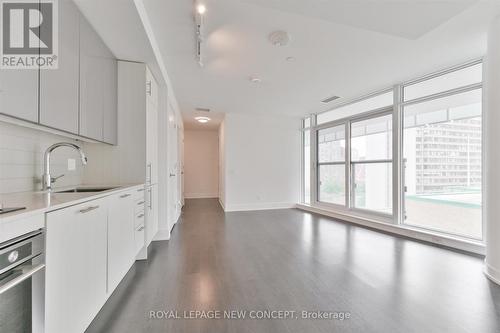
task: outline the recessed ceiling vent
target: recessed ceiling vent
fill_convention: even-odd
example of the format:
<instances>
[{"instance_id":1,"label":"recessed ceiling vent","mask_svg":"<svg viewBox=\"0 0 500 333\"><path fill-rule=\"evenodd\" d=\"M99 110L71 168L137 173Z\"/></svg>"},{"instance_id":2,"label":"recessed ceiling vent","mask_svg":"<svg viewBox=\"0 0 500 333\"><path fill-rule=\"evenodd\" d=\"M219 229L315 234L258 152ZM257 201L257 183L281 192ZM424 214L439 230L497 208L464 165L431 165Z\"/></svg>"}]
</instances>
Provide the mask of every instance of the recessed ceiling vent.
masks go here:
<instances>
[{"instance_id":1,"label":"recessed ceiling vent","mask_svg":"<svg viewBox=\"0 0 500 333\"><path fill-rule=\"evenodd\" d=\"M339 96L333 96L329 97L321 101L322 103L326 104L331 102L340 98Z\"/></svg>"},{"instance_id":2,"label":"recessed ceiling vent","mask_svg":"<svg viewBox=\"0 0 500 333\"><path fill-rule=\"evenodd\" d=\"M195 110L199 112L210 112L210 109L206 108L196 108Z\"/></svg>"}]
</instances>

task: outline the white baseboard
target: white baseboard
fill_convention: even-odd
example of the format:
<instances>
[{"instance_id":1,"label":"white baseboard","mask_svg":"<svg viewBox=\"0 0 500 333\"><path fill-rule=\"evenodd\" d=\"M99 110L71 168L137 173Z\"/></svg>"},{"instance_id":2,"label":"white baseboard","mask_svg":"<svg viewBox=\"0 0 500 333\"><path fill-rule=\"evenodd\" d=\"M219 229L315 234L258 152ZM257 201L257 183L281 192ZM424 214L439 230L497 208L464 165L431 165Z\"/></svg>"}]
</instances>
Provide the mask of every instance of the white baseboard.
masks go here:
<instances>
[{"instance_id":1,"label":"white baseboard","mask_svg":"<svg viewBox=\"0 0 500 333\"><path fill-rule=\"evenodd\" d=\"M270 203L255 203L239 204L235 204L227 205L224 210L227 212L244 211L264 210L281 209L288 209L293 208L297 205L295 203L281 202L272 202Z\"/></svg>"},{"instance_id":2,"label":"white baseboard","mask_svg":"<svg viewBox=\"0 0 500 333\"><path fill-rule=\"evenodd\" d=\"M499 270L495 268L490 265L485 261L484 268L484 274L493 282L499 285L500 285L500 270Z\"/></svg>"},{"instance_id":3,"label":"white baseboard","mask_svg":"<svg viewBox=\"0 0 500 333\"><path fill-rule=\"evenodd\" d=\"M218 198L218 194L216 193L185 193L184 196L187 199L193 199L210 198Z\"/></svg>"},{"instance_id":4,"label":"white baseboard","mask_svg":"<svg viewBox=\"0 0 500 333\"><path fill-rule=\"evenodd\" d=\"M403 236L431 243L481 255L485 255L485 246L481 243L451 236L439 235L423 230L406 226L391 224L359 217L332 212L321 208L309 206L310 205L297 204L296 208L306 211L311 212L360 225Z\"/></svg>"},{"instance_id":5,"label":"white baseboard","mask_svg":"<svg viewBox=\"0 0 500 333\"><path fill-rule=\"evenodd\" d=\"M170 231L167 229L159 229L156 235L154 236L153 241L157 241L168 240L170 239Z\"/></svg>"}]
</instances>

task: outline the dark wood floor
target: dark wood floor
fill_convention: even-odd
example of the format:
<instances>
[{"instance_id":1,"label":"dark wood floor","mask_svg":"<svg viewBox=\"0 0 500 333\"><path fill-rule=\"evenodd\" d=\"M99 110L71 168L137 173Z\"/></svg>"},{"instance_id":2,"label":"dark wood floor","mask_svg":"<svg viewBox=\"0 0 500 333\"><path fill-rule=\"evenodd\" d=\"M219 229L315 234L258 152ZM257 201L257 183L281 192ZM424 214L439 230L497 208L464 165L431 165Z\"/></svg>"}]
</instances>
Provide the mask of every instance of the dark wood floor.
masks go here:
<instances>
[{"instance_id":1,"label":"dark wood floor","mask_svg":"<svg viewBox=\"0 0 500 333\"><path fill-rule=\"evenodd\" d=\"M204 332L209 333L232 332L385 332L414 332L421 333L464 332L483 333L500 331L500 288L487 280L482 272L483 259L476 257L381 233L297 210L282 210L224 213L215 199L187 200L182 219L175 228L170 241L153 243L149 262L137 262L89 328L88 332L118 333L131 332ZM176 311L182 317L184 310L245 310L248 316L252 310L296 310L300 319L301 311L349 312L352 318L346 320L310 319L267 320L247 319L243 320L205 319L150 319L150 311Z\"/></svg>"}]
</instances>

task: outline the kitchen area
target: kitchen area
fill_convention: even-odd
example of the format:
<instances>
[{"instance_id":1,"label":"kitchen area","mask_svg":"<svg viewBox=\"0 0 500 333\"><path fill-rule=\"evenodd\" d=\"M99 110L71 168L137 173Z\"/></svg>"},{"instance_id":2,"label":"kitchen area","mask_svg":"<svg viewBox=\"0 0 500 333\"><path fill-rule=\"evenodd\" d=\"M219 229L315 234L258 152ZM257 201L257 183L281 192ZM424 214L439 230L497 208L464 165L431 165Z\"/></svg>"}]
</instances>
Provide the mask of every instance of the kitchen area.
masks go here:
<instances>
[{"instance_id":1,"label":"kitchen area","mask_svg":"<svg viewBox=\"0 0 500 333\"><path fill-rule=\"evenodd\" d=\"M113 19L127 25L130 45L124 45L109 37L120 31L117 26L103 25L99 1L61 0L49 1L54 18L52 27L57 43L57 68L0 68L0 333L34 332L57 333L84 332L137 260L147 260L152 241L168 241L172 229L180 216L182 205L181 147L182 119L155 57L144 26L144 20L133 1L122 4L121 12L130 16ZM44 29L41 25L35 35L41 39L35 48L40 56L44 45ZM34 3L43 15L42 0ZM29 9L17 7L11 13ZM5 15L8 8L1 3ZM120 4L115 0L107 6Z\"/></svg>"}]
</instances>

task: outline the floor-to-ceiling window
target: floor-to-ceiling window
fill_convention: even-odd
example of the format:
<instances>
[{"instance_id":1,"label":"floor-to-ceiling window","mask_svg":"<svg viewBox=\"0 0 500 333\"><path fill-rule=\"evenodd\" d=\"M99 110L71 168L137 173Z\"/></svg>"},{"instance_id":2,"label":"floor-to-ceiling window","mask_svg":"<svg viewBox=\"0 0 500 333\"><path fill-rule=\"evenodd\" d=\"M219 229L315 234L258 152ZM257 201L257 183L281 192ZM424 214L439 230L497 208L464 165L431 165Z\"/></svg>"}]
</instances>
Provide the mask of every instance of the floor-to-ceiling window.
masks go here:
<instances>
[{"instance_id":1,"label":"floor-to-ceiling window","mask_svg":"<svg viewBox=\"0 0 500 333\"><path fill-rule=\"evenodd\" d=\"M356 100L307 119L312 125L303 128L304 158L304 189L309 189L308 203L315 204L345 213L396 223L400 225L479 240L483 239L482 217L481 213L482 163L482 61L477 61L403 84L396 85L391 89Z\"/></svg>"},{"instance_id":2,"label":"floor-to-ceiling window","mask_svg":"<svg viewBox=\"0 0 500 333\"><path fill-rule=\"evenodd\" d=\"M352 204L354 208L364 209L387 214L392 214L392 119L392 112L388 112L390 113L377 116L372 116L366 119L355 121L351 123L351 165L352 193L353 197Z\"/></svg>"},{"instance_id":3,"label":"floor-to-ceiling window","mask_svg":"<svg viewBox=\"0 0 500 333\"><path fill-rule=\"evenodd\" d=\"M392 214L392 118L393 90L369 96L317 116L316 145L316 176L317 181L316 202L321 205L331 205L345 211L355 210L359 213L384 214L389 221Z\"/></svg>"},{"instance_id":4,"label":"floor-to-ceiling window","mask_svg":"<svg viewBox=\"0 0 500 333\"><path fill-rule=\"evenodd\" d=\"M404 89L403 117L404 121L403 131L404 209L403 223L410 225L482 240L482 171L481 139L482 135L482 114L481 63L407 86Z\"/></svg>"}]
</instances>

